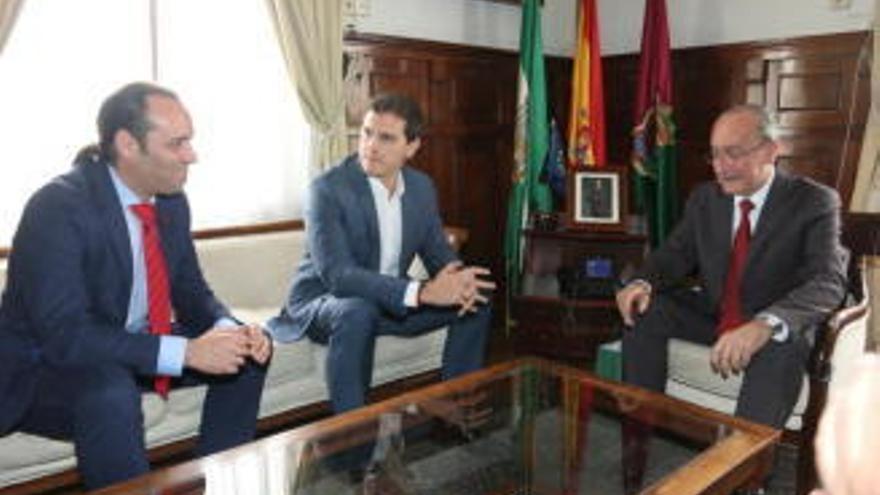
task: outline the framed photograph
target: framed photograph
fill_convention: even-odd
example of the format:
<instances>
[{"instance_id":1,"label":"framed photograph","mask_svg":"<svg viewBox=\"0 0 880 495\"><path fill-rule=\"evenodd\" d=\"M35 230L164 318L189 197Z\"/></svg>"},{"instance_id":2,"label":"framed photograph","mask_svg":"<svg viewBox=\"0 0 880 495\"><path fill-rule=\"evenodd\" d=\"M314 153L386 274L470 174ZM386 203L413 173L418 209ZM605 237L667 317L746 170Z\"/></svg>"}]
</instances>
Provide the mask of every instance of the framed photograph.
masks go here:
<instances>
[{"instance_id":1,"label":"framed photograph","mask_svg":"<svg viewBox=\"0 0 880 495\"><path fill-rule=\"evenodd\" d=\"M570 173L568 201L568 209L570 213L570 228L600 231L625 231L626 208L627 200L625 192L627 188L626 176L627 168L619 166L607 166L599 168L574 170Z\"/></svg>"}]
</instances>

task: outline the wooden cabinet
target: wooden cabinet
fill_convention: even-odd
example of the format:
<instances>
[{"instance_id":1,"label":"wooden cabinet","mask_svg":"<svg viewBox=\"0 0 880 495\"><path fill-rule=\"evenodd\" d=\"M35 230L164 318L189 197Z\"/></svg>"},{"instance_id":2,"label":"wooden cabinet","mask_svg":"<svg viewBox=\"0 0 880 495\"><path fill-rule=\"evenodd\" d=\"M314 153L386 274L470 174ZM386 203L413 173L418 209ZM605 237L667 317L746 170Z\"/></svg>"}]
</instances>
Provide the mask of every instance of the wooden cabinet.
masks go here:
<instances>
[{"instance_id":1,"label":"wooden cabinet","mask_svg":"<svg viewBox=\"0 0 880 495\"><path fill-rule=\"evenodd\" d=\"M525 266L518 293L510 303L514 324L513 332L515 351L522 354L535 354L570 361L574 364L589 365L594 359L597 346L616 337L619 332L620 322L614 299L614 292L620 279L626 277L643 259L646 248L646 237L641 235L568 231L550 231L526 230L525 235Z\"/></svg>"}]
</instances>

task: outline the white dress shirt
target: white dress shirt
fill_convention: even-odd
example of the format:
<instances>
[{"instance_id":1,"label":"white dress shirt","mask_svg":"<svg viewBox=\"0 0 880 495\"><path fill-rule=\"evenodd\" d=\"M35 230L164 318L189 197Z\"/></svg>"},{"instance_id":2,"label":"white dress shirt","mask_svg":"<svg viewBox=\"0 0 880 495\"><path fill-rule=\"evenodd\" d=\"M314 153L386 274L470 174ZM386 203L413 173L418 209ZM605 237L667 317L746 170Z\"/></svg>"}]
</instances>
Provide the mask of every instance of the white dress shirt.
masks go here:
<instances>
[{"instance_id":1,"label":"white dress shirt","mask_svg":"<svg viewBox=\"0 0 880 495\"><path fill-rule=\"evenodd\" d=\"M376 209L380 243L380 263L379 270L382 275L398 277L406 274L401 274L400 259L402 244L402 212L401 199L405 191L405 183L402 173L398 172L395 182L395 190L389 191L379 178L368 177L370 187ZM411 281L408 285L404 297L404 304L409 307L416 307L419 287L419 282Z\"/></svg>"},{"instance_id":2,"label":"white dress shirt","mask_svg":"<svg viewBox=\"0 0 880 495\"><path fill-rule=\"evenodd\" d=\"M125 327L129 333L146 333L149 329L148 314L147 275L142 236L141 220L131 211L130 206L144 202L120 179L115 167L109 167L111 179L126 221L132 256L132 285ZM184 336L162 335L157 360L157 375L181 376L184 364L187 340ZM228 318L222 318L215 322L216 327L234 328L238 323ZM149 202L154 203L156 199L150 198Z\"/></svg>"},{"instance_id":3,"label":"white dress shirt","mask_svg":"<svg viewBox=\"0 0 880 495\"><path fill-rule=\"evenodd\" d=\"M765 184L750 196L743 196L737 195L733 197L733 217L731 235L732 240L734 236L741 220L741 211L738 206L742 200L748 199L752 202L754 206L749 215L751 233L753 235L757 226L771 186L775 178L775 167L771 169L771 175ZM772 336L773 340L779 342L783 342L787 340L789 335L789 327L787 323L776 315L765 312L759 312L755 318L765 321L769 325L774 328L779 327L780 331L775 331Z\"/></svg>"}]
</instances>

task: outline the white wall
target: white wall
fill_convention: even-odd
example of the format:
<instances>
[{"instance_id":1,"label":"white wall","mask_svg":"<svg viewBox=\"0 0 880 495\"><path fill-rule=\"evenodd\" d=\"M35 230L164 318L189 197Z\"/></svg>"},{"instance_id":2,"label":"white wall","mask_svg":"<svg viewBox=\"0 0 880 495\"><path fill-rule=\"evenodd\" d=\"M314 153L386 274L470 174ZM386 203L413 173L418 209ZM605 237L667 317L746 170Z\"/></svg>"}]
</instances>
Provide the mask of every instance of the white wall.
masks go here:
<instances>
[{"instance_id":1,"label":"white wall","mask_svg":"<svg viewBox=\"0 0 880 495\"><path fill-rule=\"evenodd\" d=\"M862 30L868 29L873 16L874 0L849 0L849 7L835 8L831 4L848 2L830 0L667 0L667 10L670 26L672 48L710 45ZM600 0L600 28L602 32L602 54L616 54L638 51L645 2L637 0Z\"/></svg>"},{"instance_id":2,"label":"white wall","mask_svg":"<svg viewBox=\"0 0 880 495\"><path fill-rule=\"evenodd\" d=\"M699 46L869 29L875 0L667 0L673 47ZM354 21L355 30L362 32L517 50L520 24L520 10L517 6L482 0L369 0L369 14ZM640 42L644 0L598 0L603 54L610 55L637 51ZM542 19L545 53L553 55L572 55L575 34L575 0L545 0ZM833 8L831 4L848 2L850 6L840 9Z\"/></svg>"},{"instance_id":3,"label":"white wall","mask_svg":"<svg viewBox=\"0 0 880 495\"><path fill-rule=\"evenodd\" d=\"M518 51L521 15L519 6L483 0L368 0L370 5L368 16L358 18L354 25L358 32L379 34L507 49ZM575 37L575 21L572 16L576 5L575 0L545 0L542 17L544 53L555 55L570 55L573 50L573 41Z\"/></svg>"}]
</instances>

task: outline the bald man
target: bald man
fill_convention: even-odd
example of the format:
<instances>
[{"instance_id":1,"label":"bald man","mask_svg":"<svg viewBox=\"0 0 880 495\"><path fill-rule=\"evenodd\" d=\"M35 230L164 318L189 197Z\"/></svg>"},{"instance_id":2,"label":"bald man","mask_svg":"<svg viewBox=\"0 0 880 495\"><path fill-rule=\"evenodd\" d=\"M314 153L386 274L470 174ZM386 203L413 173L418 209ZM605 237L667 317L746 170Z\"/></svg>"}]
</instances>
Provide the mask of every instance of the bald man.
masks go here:
<instances>
[{"instance_id":1,"label":"bald man","mask_svg":"<svg viewBox=\"0 0 880 495\"><path fill-rule=\"evenodd\" d=\"M707 366L723 376L744 373L735 415L779 428L784 425L795 404L816 328L844 300L846 254L840 244L840 201L836 191L805 178L790 175L774 166L779 150L771 118L761 106L741 105L726 110L713 123L710 152L707 158L716 180L698 186L689 197L682 220L661 247L652 252L634 278L617 295L617 303L624 322L633 327L623 337L624 378L627 382L657 391L664 391L667 368L667 343L670 338L686 339L713 347Z\"/></svg>"}]
</instances>

